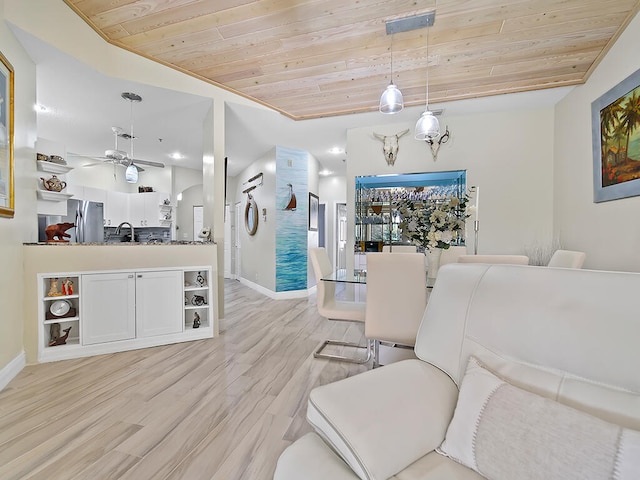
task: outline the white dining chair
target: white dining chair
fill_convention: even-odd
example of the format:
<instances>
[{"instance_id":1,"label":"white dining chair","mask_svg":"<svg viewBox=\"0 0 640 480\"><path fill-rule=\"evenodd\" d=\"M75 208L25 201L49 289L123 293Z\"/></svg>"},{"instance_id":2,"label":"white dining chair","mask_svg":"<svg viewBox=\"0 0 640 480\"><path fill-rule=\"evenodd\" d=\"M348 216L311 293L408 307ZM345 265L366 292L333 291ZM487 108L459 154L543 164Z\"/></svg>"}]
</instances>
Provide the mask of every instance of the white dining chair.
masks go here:
<instances>
[{"instance_id":1,"label":"white dining chair","mask_svg":"<svg viewBox=\"0 0 640 480\"><path fill-rule=\"evenodd\" d=\"M467 250L465 246L451 246L447 249L443 249L440 259L440 266L451 263L455 263L458 262L458 258L462 255L466 255Z\"/></svg>"},{"instance_id":2,"label":"white dining chair","mask_svg":"<svg viewBox=\"0 0 640 480\"><path fill-rule=\"evenodd\" d=\"M555 251L548 263L547 266L551 267L570 268L582 268L586 257L586 252L577 251L561 250L560 249Z\"/></svg>"},{"instance_id":3,"label":"white dining chair","mask_svg":"<svg viewBox=\"0 0 640 480\"><path fill-rule=\"evenodd\" d=\"M367 253L367 289L365 323L365 337L374 342L374 367L379 365L380 342L387 342L404 347L413 347L427 302L426 271L424 255L419 253Z\"/></svg>"},{"instance_id":4,"label":"white dining chair","mask_svg":"<svg viewBox=\"0 0 640 480\"><path fill-rule=\"evenodd\" d=\"M317 307L319 314L329 320L354 322L362 324L365 322L365 302L341 301L335 299L335 289L336 283L321 280L334 272L325 248L311 248L309 254L317 284ZM369 341L363 346L358 343L334 340L324 340L314 353L314 358L319 358L361 364L367 363L371 357L371 350ZM352 348L359 350L365 349L365 357L351 356L324 353L323 351L328 345Z\"/></svg>"}]
</instances>

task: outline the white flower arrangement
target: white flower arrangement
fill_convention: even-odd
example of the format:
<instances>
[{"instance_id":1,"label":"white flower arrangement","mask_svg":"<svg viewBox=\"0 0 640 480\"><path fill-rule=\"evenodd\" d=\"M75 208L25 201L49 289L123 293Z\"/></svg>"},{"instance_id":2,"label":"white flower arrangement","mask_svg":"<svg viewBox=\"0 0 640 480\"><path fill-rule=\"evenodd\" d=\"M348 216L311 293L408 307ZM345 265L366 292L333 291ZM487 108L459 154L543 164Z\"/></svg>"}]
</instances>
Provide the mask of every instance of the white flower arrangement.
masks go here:
<instances>
[{"instance_id":1,"label":"white flower arrangement","mask_svg":"<svg viewBox=\"0 0 640 480\"><path fill-rule=\"evenodd\" d=\"M430 250L437 248L447 249L459 239L464 238L465 226L465 219L471 215L467 210L469 199L468 194L461 197L455 196L448 196L441 198L434 198L418 201L404 200L394 203L402 218L400 225L405 236L415 245Z\"/></svg>"}]
</instances>

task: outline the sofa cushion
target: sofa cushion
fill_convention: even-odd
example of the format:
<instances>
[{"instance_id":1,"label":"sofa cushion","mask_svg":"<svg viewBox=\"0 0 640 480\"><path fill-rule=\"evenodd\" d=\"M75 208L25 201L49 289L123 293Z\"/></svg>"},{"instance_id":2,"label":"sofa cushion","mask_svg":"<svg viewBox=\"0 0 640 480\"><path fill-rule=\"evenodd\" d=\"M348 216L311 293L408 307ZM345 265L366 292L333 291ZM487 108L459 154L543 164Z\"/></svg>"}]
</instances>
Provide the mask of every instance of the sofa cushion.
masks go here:
<instances>
[{"instance_id":1,"label":"sofa cushion","mask_svg":"<svg viewBox=\"0 0 640 480\"><path fill-rule=\"evenodd\" d=\"M316 388L310 394L307 412L307 418L316 431L340 456L362 480L385 480L396 474L440 445L453 414L458 391L449 377L433 366L418 360L405 360Z\"/></svg>"},{"instance_id":2,"label":"sofa cushion","mask_svg":"<svg viewBox=\"0 0 640 480\"><path fill-rule=\"evenodd\" d=\"M622 480L640 478L640 432L618 426L509 384L485 368L476 358L471 356L463 379L454 416L448 428L445 439L438 451L474 470L491 480L514 479L599 479L610 478Z\"/></svg>"}]
</instances>

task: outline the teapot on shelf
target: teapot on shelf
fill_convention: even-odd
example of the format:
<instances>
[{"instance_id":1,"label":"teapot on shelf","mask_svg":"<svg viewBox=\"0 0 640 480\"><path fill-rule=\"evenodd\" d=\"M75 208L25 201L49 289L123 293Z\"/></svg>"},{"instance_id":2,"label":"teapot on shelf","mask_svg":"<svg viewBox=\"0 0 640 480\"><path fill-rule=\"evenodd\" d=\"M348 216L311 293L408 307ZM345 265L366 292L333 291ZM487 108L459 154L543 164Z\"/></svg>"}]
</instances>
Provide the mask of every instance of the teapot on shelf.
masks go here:
<instances>
[{"instance_id":1,"label":"teapot on shelf","mask_svg":"<svg viewBox=\"0 0 640 480\"><path fill-rule=\"evenodd\" d=\"M44 188L49 191L60 192L67 186L66 182L60 180L56 175L52 175L52 177L48 179L41 178Z\"/></svg>"}]
</instances>

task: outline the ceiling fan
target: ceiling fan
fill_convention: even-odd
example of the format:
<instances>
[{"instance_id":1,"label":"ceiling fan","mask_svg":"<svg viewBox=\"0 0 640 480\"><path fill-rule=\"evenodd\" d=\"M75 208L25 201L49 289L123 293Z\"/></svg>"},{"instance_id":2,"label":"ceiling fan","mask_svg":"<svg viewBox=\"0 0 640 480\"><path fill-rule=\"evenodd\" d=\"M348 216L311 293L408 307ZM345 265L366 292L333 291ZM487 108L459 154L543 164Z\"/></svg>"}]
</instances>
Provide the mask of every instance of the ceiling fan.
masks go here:
<instances>
[{"instance_id":1,"label":"ceiling fan","mask_svg":"<svg viewBox=\"0 0 640 480\"><path fill-rule=\"evenodd\" d=\"M135 139L133 127L133 103L142 101L142 97L137 94L129 92L123 92L121 95L122 98L130 101L131 107L131 128L129 133L120 127L112 126L111 128L114 135L115 143L114 149L109 149L105 150L104 156L76 155L79 156L100 159L101 162L84 165L86 167L98 165L105 163L112 163L114 166L114 180L116 176L115 166L120 165L126 167L125 178L128 183L136 183L138 179L138 172L145 170L138 165L151 166L161 168L165 167L164 163L138 159L134 157L134 139ZM130 140L130 154L125 151L118 149L118 138L122 138Z\"/></svg>"}]
</instances>

